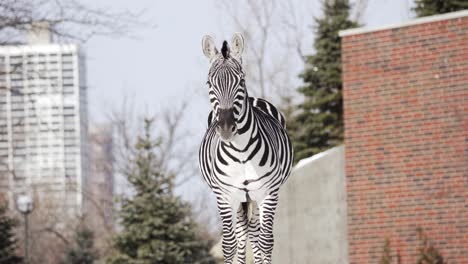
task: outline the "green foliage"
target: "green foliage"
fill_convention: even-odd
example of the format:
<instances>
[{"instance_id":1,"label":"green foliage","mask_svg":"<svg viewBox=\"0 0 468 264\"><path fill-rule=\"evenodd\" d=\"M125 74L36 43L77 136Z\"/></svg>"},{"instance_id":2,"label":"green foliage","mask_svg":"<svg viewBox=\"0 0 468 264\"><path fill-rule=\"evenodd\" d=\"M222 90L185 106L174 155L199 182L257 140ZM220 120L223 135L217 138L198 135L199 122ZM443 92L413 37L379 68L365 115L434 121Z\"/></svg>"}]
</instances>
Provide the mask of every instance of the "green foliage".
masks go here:
<instances>
[{"instance_id":1,"label":"green foliage","mask_svg":"<svg viewBox=\"0 0 468 264\"><path fill-rule=\"evenodd\" d=\"M94 247L94 233L89 229L85 227L81 227L76 230L74 240L74 246L68 249L64 260L62 263L71 264L92 264L97 260L98 256L97 252Z\"/></svg>"},{"instance_id":2,"label":"green foliage","mask_svg":"<svg viewBox=\"0 0 468 264\"><path fill-rule=\"evenodd\" d=\"M22 262L22 258L16 255L17 243L14 232L14 228L17 226L17 222L13 219L7 216L6 213L7 209L5 205L0 205L0 264L7 264L20 263Z\"/></svg>"},{"instance_id":3,"label":"green foliage","mask_svg":"<svg viewBox=\"0 0 468 264\"><path fill-rule=\"evenodd\" d=\"M379 262L379 264L392 264L393 256L392 256L390 240L387 238L385 241L383 249L382 256ZM402 263L401 262L401 258L399 254L396 255L397 263L398 264Z\"/></svg>"},{"instance_id":4,"label":"green foliage","mask_svg":"<svg viewBox=\"0 0 468 264\"><path fill-rule=\"evenodd\" d=\"M443 257L434 245L423 231L423 229L419 227L417 231L418 238L420 242L420 245L418 249L418 256L416 264L447 264ZM392 252L390 244L390 240L387 238L385 241L382 253L382 256L378 264L392 264ZM399 254L397 254L396 264L401 264L401 258Z\"/></svg>"},{"instance_id":5,"label":"green foliage","mask_svg":"<svg viewBox=\"0 0 468 264\"><path fill-rule=\"evenodd\" d=\"M413 9L418 17L421 17L458 11L468 9L468 1L464 0L415 0L416 5Z\"/></svg>"},{"instance_id":6,"label":"green foliage","mask_svg":"<svg viewBox=\"0 0 468 264\"><path fill-rule=\"evenodd\" d=\"M379 264L391 264L392 262L391 250L390 245L390 240L387 238L385 241L383 249L382 257L381 258Z\"/></svg>"},{"instance_id":7,"label":"green foliage","mask_svg":"<svg viewBox=\"0 0 468 264\"><path fill-rule=\"evenodd\" d=\"M418 228L417 231L420 242L421 240L421 245L418 250L419 256L417 262L417 264L445 264L448 262L444 261L443 257L426 235L423 231L422 228Z\"/></svg>"},{"instance_id":8,"label":"green foliage","mask_svg":"<svg viewBox=\"0 0 468 264\"><path fill-rule=\"evenodd\" d=\"M343 118L341 68L341 43L338 34L340 30L356 27L356 23L349 20L350 5L348 0L337 0L331 1L324 1L324 17L316 19L317 26L314 45L316 53L306 58L306 67L304 71L300 76L303 80L305 85L297 90L304 95L305 101L298 106L298 110L294 119L288 122L288 126L292 139L295 151L295 156L296 162L301 159L305 158L339 144L343 141Z\"/></svg>"},{"instance_id":9,"label":"green foliage","mask_svg":"<svg viewBox=\"0 0 468 264\"><path fill-rule=\"evenodd\" d=\"M137 139L135 158L131 161L132 165L126 176L134 191L134 196L121 198L120 221L123 231L114 239L115 254L108 259L108 263L124 263L129 264L140 263L215 263L213 259L209 254L209 246L207 240L200 240L197 231L197 226L192 218L190 206L173 194L173 185L174 175L167 175L157 155L161 140L154 140L151 135L152 120L145 120L145 135Z\"/></svg>"}]
</instances>

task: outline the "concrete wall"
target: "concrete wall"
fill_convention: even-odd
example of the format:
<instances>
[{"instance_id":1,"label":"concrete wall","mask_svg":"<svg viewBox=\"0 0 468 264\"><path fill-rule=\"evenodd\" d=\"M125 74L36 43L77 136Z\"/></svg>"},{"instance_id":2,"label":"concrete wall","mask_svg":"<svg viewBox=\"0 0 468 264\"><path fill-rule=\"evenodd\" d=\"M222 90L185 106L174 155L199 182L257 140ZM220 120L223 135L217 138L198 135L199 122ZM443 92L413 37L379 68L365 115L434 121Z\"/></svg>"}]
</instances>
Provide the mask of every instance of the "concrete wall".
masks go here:
<instances>
[{"instance_id":1,"label":"concrete wall","mask_svg":"<svg viewBox=\"0 0 468 264\"><path fill-rule=\"evenodd\" d=\"M279 199L279 207L276 214L274 230L275 234L275 243L273 257L273 263L308 264L321 263L344 264L348 263L347 256L348 256L347 239L345 173L344 154L344 146L339 146L301 161L294 169L288 181L282 188Z\"/></svg>"}]
</instances>

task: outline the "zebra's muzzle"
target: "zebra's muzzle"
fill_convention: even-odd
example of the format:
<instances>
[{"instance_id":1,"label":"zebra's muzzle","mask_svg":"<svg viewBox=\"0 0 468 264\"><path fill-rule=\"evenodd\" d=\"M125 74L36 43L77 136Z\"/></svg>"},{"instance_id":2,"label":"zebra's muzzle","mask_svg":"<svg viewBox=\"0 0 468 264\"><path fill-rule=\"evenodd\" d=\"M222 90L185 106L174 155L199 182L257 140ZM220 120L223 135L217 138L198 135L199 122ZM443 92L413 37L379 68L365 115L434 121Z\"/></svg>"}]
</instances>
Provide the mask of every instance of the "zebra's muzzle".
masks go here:
<instances>
[{"instance_id":1,"label":"zebra's muzzle","mask_svg":"<svg viewBox=\"0 0 468 264\"><path fill-rule=\"evenodd\" d=\"M216 131L224 141L230 141L237 131L235 118L234 115L234 111L233 107L228 109L219 109L218 118L218 123L216 129Z\"/></svg>"}]
</instances>

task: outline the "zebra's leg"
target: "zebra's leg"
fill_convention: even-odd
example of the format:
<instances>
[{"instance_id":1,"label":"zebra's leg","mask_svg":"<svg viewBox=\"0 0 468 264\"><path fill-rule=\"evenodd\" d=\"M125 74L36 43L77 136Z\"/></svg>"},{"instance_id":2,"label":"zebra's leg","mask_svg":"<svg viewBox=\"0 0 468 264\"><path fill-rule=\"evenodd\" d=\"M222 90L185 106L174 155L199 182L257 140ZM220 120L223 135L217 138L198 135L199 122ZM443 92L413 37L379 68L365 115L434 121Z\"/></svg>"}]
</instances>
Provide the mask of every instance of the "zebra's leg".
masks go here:
<instances>
[{"instance_id":1,"label":"zebra's leg","mask_svg":"<svg viewBox=\"0 0 468 264\"><path fill-rule=\"evenodd\" d=\"M252 205L252 213L249 222L248 232L249 240L251 244L254 257L254 263L257 264L261 264L262 262L262 253L259 246L258 240L260 232L259 210L258 209L257 203L253 202L252 201L251 207Z\"/></svg>"},{"instance_id":2,"label":"zebra's leg","mask_svg":"<svg viewBox=\"0 0 468 264\"><path fill-rule=\"evenodd\" d=\"M273 249L274 242L273 233L273 227L275 211L277 206L278 200L278 195L277 194L273 195L267 195L261 203L259 207L260 217L260 227L259 246L263 254L263 264L271 264L271 257Z\"/></svg>"},{"instance_id":3,"label":"zebra's leg","mask_svg":"<svg viewBox=\"0 0 468 264\"><path fill-rule=\"evenodd\" d=\"M248 214L247 216L248 209L247 207L249 206L247 202L243 202L239 207L237 213L236 230L237 244L238 242L237 253L237 260L239 264L245 264L246 262L246 244L248 228Z\"/></svg>"},{"instance_id":4,"label":"zebra's leg","mask_svg":"<svg viewBox=\"0 0 468 264\"><path fill-rule=\"evenodd\" d=\"M234 224L235 214L233 209L230 203L224 200L219 198L217 199L218 207L222 223L222 248L224 260L224 264L232 264L236 252L237 244L236 233L235 235Z\"/></svg>"}]
</instances>

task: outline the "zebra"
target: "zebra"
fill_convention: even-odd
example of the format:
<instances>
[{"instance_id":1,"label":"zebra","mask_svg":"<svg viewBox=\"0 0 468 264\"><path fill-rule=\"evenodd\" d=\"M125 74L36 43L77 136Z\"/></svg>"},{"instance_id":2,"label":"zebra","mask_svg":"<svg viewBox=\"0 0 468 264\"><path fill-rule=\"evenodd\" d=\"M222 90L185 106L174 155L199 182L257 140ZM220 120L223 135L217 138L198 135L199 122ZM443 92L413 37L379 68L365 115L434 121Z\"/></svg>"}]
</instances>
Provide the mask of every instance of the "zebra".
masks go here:
<instances>
[{"instance_id":1,"label":"zebra","mask_svg":"<svg viewBox=\"0 0 468 264\"><path fill-rule=\"evenodd\" d=\"M241 56L244 49L244 37L239 33L235 33L231 41L231 49L225 40L219 53L211 36L204 36L202 42L203 53L209 59L210 65L207 84L212 110L208 117L208 127L199 149L199 166L204 179L216 196L217 204L222 223L222 246L224 263L231 264L237 252L238 263L246 263L246 238L251 242L255 263L270 263L274 243L273 234L273 225L279 190L290 175L293 159L293 150L286 130L284 117L274 105L264 99L249 97L245 82Z\"/></svg>"}]
</instances>

